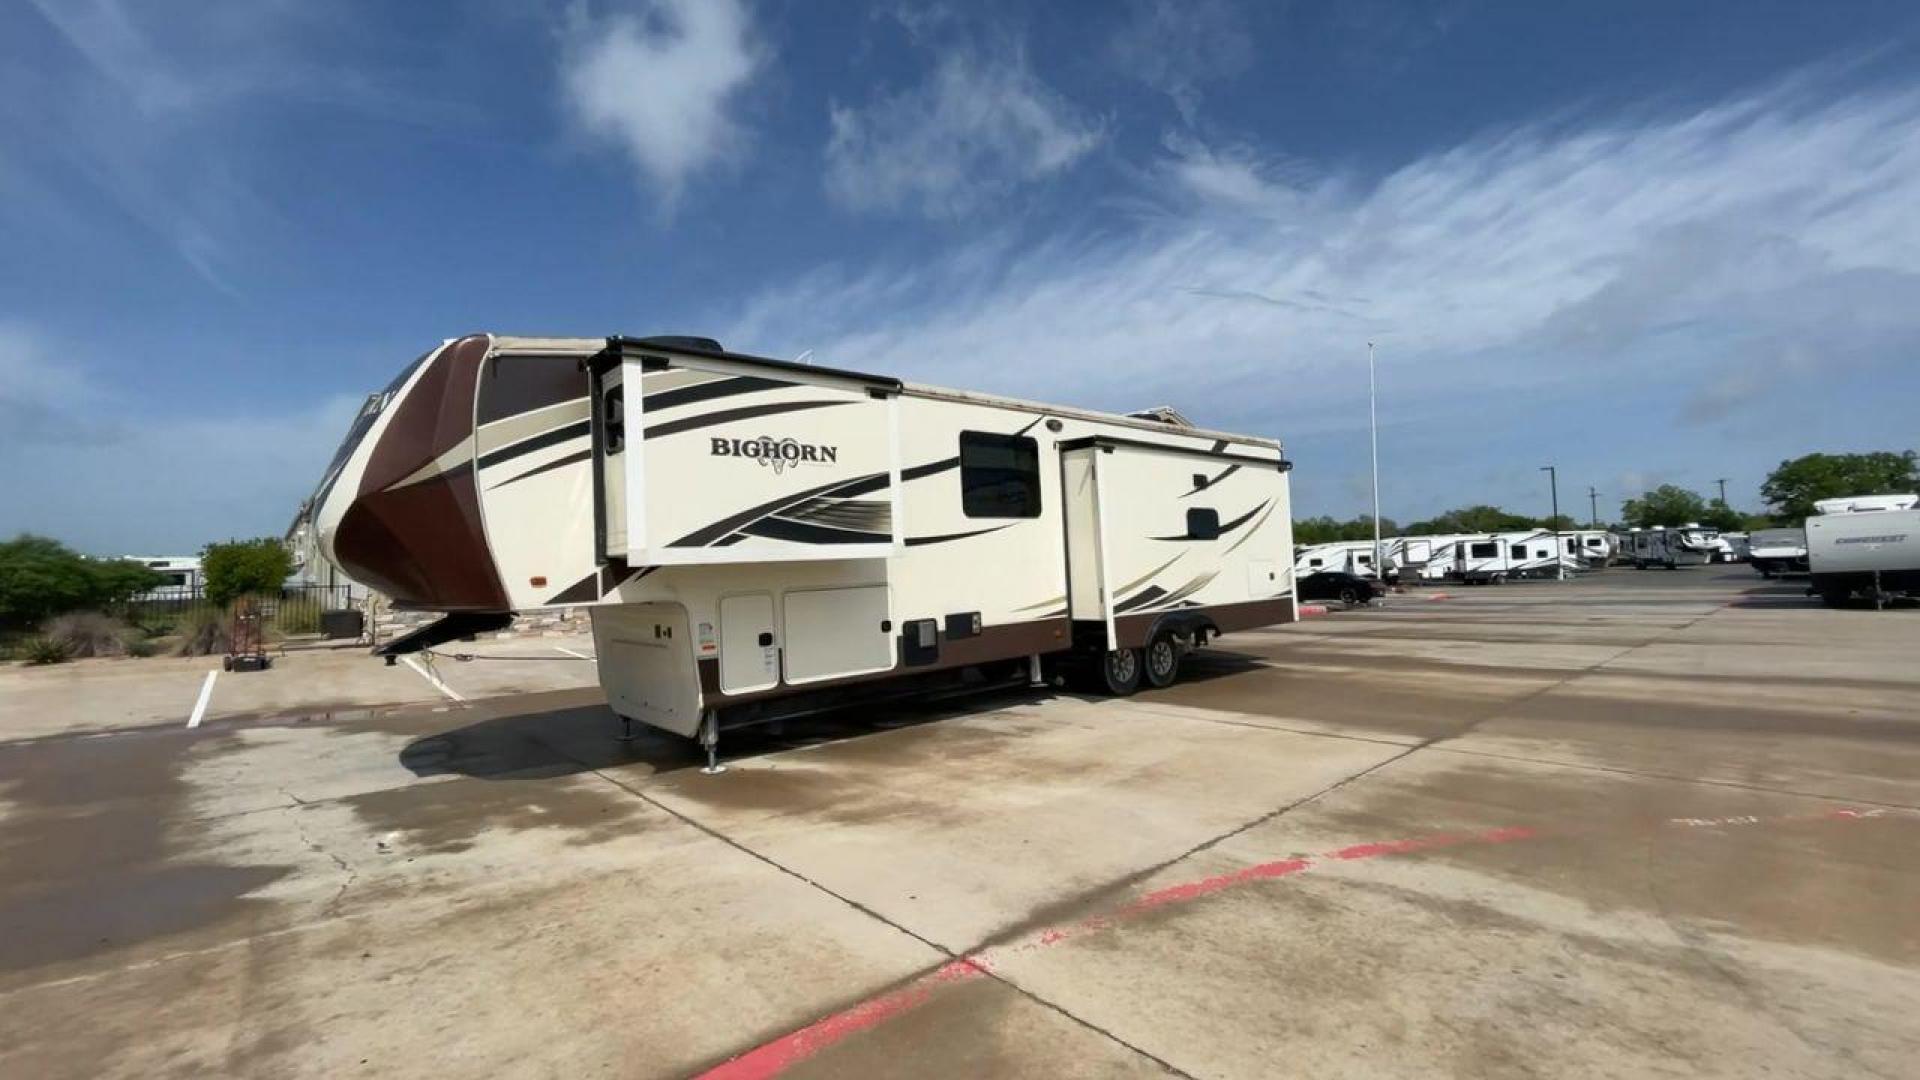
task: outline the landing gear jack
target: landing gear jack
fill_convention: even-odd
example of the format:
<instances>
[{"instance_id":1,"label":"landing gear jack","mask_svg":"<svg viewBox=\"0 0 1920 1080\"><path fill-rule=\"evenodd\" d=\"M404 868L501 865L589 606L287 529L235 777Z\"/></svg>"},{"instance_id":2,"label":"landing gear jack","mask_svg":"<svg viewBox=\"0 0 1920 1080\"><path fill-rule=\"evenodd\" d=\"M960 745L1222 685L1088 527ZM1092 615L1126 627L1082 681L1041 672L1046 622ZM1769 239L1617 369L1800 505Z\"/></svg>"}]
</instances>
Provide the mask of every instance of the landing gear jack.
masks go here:
<instances>
[{"instance_id":1,"label":"landing gear jack","mask_svg":"<svg viewBox=\"0 0 1920 1080\"><path fill-rule=\"evenodd\" d=\"M707 765L700 770L707 775L716 775L724 772L727 768L719 763L717 755L719 736L717 711L709 710L700 727L700 742L706 751Z\"/></svg>"},{"instance_id":2,"label":"landing gear jack","mask_svg":"<svg viewBox=\"0 0 1920 1080\"><path fill-rule=\"evenodd\" d=\"M635 738L632 719L623 715L619 717L622 725L622 733L617 737L617 741L622 742L632 742Z\"/></svg>"}]
</instances>

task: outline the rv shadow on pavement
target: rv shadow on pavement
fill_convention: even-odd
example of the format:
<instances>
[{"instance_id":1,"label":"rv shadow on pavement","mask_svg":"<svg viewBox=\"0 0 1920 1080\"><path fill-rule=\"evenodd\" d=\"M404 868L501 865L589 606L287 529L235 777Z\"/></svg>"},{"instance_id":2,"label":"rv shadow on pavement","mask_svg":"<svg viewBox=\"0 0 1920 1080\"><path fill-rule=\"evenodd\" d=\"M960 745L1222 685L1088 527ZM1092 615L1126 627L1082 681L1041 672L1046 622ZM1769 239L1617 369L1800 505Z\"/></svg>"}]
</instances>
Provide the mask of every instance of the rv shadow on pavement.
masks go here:
<instances>
[{"instance_id":1,"label":"rv shadow on pavement","mask_svg":"<svg viewBox=\"0 0 1920 1080\"><path fill-rule=\"evenodd\" d=\"M596 770L641 765L658 774L705 765L704 753L694 741L636 723L631 740L622 741L620 720L603 704L488 717L407 743L398 756L400 764L418 777L456 775L489 780L521 780L563 777ZM721 733L721 759L735 761L822 743L839 742L1005 706L1046 692L1021 689L976 690L966 695L849 707Z\"/></svg>"}]
</instances>

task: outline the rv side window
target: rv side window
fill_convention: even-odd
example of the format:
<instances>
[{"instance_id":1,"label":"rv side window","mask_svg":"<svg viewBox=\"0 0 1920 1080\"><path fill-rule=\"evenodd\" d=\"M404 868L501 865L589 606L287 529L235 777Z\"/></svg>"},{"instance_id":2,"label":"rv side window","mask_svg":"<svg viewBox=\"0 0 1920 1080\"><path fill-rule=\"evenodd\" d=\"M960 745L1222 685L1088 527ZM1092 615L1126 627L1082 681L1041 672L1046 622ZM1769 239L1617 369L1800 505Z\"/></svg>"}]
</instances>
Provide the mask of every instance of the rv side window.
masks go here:
<instances>
[{"instance_id":1,"label":"rv side window","mask_svg":"<svg viewBox=\"0 0 1920 1080\"><path fill-rule=\"evenodd\" d=\"M1187 512L1187 534L1190 539L1201 540L1216 540L1220 534L1218 510L1203 508L1190 508Z\"/></svg>"},{"instance_id":2,"label":"rv side window","mask_svg":"<svg viewBox=\"0 0 1920 1080\"><path fill-rule=\"evenodd\" d=\"M1471 558L1493 558L1498 556L1498 544L1491 542L1472 543L1469 554Z\"/></svg>"},{"instance_id":3,"label":"rv side window","mask_svg":"<svg viewBox=\"0 0 1920 1080\"><path fill-rule=\"evenodd\" d=\"M621 451L624 446L624 384L614 387L605 394L603 419L604 441L603 439L604 452L609 454Z\"/></svg>"},{"instance_id":4,"label":"rv side window","mask_svg":"<svg viewBox=\"0 0 1920 1080\"><path fill-rule=\"evenodd\" d=\"M1526 559L1526 547L1522 544L1516 544L1511 546L1511 558L1522 560Z\"/></svg>"},{"instance_id":5,"label":"rv side window","mask_svg":"<svg viewBox=\"0 0 1920 1080\"><path fill-rule=\"evenodd\" d=\"M1308 562L1309 567L1318 568L1324 566L1324 560L1320 558L1310 558Z\"/></svg>"},{"instance_id":6,"label":"rv side window","mask_svg":"<svg viewBox=\"0 0 1920 1080\"><path fill-rule=\"evenodd\" d=\"M1038 518L1041 512L1037 443L1033 438L967 431L960 433L960 458L963 513L970 518Z\"/></svg>"}]
</instances>

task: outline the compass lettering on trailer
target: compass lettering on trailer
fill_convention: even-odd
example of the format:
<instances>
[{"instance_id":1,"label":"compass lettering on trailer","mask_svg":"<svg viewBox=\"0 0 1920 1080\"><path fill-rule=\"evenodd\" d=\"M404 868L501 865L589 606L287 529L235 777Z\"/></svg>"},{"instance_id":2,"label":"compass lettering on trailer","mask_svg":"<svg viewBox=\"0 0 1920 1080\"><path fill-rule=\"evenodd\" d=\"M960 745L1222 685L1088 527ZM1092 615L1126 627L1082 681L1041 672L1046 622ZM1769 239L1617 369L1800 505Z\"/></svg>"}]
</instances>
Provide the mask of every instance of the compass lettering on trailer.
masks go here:
<instances>
[{"instance_id":1,"label":"compass lettering on trailer","mask_svg":"<svg viewBox=\"0 0 1920 1080\"><path fill-rule=\"evenodd\" d=\"M769 436L745 439L722 437L711 437L710 454L714 456L737 457L752 460L763 466L770 467L777 474L787 467L805 464L814 465L825 465L837 463L838 447L829 445L803 443L791 437L776 439Z\"/></svg>"}]
</instances>

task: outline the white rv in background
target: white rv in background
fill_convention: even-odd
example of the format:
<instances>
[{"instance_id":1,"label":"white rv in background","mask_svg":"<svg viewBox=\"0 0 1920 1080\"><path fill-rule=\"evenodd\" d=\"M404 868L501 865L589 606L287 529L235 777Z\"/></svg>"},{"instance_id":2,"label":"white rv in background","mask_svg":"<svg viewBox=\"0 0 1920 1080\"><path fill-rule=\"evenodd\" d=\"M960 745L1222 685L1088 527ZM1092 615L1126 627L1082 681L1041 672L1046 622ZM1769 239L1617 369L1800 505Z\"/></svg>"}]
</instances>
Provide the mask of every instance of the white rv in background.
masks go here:
<instances>
[{"instance_id":1,"label":"white rv in background","mask_svg":"<svg viewBox=\"0 0 1920 1080\"><path fill-rule=\"evenodd\" d=\"M327 559L408 609L445 612L442 620L379 649L388 658L507 624L517 611L589 607L601 684L616 715L701 740L712 756L721 730L890 694L1039 678L1057 666L1114 695L1175 681L1182 654L1219 634L1296 619L1288 461L1276 440L1200 430L1169 416L1130 417L902 383L899 379L730 353L704 338L520 338L474 334L429 350L361 411L314 498L314 528Z\"/></svg>"},{"instance_id":2,"label":"white rv in background","mask_svg":"<svg viewBox=\"0 0 1920 1080\"><path fill-rule=\"evenodd\" d=\"M198 596L203 583L201 560L193 556L145 556L131 555L120 557L124 560L138 563L160 574L165 580L153 589L133 597L134 601L148 601L190 599Z\"/></svg>"},{"instance_id":3,"label":"white rv in background","mask_svg":"<svg viewBox=\"0 0 1920 1080\"><path fill-rule=\"evenodd\" d=\"M1552 531L1534 531L1487 534L1459 539L1452 544L1450 564L1446 572L1448 579L1470 584L1501 584L1510 579L1536 577L1565 577L1582 566L1577 559L1563 552Z\"/></svg>"},{"instance_id":4,"label":"white rv in background","mask_svg":"<svg viewBox=\"0 0 1920 1080\"><path fill-rule=\"evenodd\" d=\"M1340 571L1368 578L1379 578L1374 563L1374 543L1369 541L1342 541L1308 546L1297 550L1294 563L1296 576L1325 571ZM1393 577L1398 567L1388 552L1388 541L1383 538L1381 548L1388 576Z\"/></svg>"},{"instance_id":5,"label":"white rv in background","mask_svg":"<svg viewBox=\"0 0 1920 1080\"><path fill-rule=\"evenodd\" d=\"M1582 568L1589 569L1610 565L1615 555L1615 541L1613 535L1605 530L1572 530L1559 532L1564 554Z\"/></svg>"},{"instance_id":6,"label":"white rv in background","mask_svg":"<svg viewBox=\"0 0 1920 1080\"><path fill-rule=\"evenodd\" d=\"M1809 569L1805 528L1760 529L1750 535L1748 561L1762 576L1768 578L1787 573L1806 573Z\"/></svg>"},{"instance_id":7,"label":"white rv in background","mask_svg":"<svg viewBox=\"0 0 1920 1080\"><path fill-rule=\"evenodd\" d=\"M1910 494L1823 500L1815 504L1820 512L1805 521L1806 549L1810 572L1810 591L1818 594L1828 606L1843 606L1857 597L1865 597L1879 609L1896 597L1920 597L1920 507L1920 497Z\"/></svg>"},{"instance_id":8,"label":"white rv in background","mask_svg":"<svg viewBox=\"0 0 1920 1080\"><path fill-rule=\"evenodd\" d=\"M1625 535L1621 557L1638 569L1657 567L1675 569L1681 566L1708 565L1719 550L1716 531L1691 523L1683 527L1633 528Z\"/></svg>"}]
</instances>

